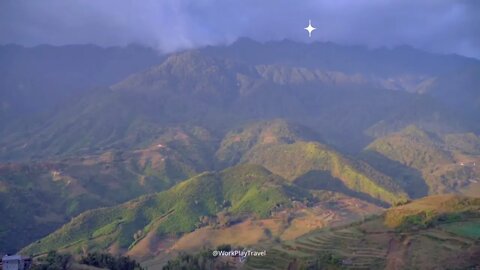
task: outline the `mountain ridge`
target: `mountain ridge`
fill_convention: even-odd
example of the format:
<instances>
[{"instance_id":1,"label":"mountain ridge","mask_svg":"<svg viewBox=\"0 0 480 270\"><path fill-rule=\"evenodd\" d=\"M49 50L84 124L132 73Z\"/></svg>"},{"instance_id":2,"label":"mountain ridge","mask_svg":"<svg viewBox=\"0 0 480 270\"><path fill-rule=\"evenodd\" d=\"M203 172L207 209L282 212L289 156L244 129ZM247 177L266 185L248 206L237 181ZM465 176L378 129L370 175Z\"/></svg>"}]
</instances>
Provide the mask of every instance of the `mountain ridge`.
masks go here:
<instances>
[{"instance_id":1,"label":"mountain ridge","mask_svg":"<svg viewBox=\"0 0 480 270\"><path fill-rule=\"evenodd\" d=\"M409 250L402 245L402 230L425 245L431 246L422 233L471 234L476 223L468 220L450 220L462 230L454 232L454 225L436 223L458 216L432 211L409 212L410 207L420 207L419 202L407 203L428 195L451 193L479 196L480 192L480 171L476 165L480 160L480 97L477 90L480 61L457 56L432 54L408 47L372 49L328 43L305 44L291 41L261 42L241 40L229 45L210 46L160 55L147 47L101 48L89 46L22 48L0 46L0 57L11 53L7 61L0 64L0 97L0 209L8 216L7 223L0 224L0 248L28 246L22 252L39 253L60 249L78 254L92 249L152 260L158 255L162 264L178 252L203 246L196 240L202 232L213 238L207 245L223 244L229 234L235 244L253 246L263 241L267 244L289 241L317 229L340 224L376 213L388 205L398 205L388 216L396 225L386 229L379 219L344 232L331 239L353 236L352 243L378 228L393 237L385 246ZM349 256L358 267L389 265L383 250L360 250L369 256ZM252 238L237 237L252 229ZM417 237L410 229L424 230ZM460 235L465 243L477 243Z\"/></svg>"}]
</instances>

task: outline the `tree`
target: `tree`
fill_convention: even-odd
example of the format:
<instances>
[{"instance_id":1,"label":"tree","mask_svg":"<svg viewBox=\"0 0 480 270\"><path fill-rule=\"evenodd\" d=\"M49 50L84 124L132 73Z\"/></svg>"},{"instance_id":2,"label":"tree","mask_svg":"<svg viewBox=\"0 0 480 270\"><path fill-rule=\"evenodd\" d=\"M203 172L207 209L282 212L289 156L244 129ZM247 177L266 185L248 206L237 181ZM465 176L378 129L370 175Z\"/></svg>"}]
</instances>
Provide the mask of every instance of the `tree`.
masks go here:
<instances>
[{"instance_id":1,"label":"tree","mask_svg":"<svg viewBox=\"0 0 480 270\"><path fill-rule=\"evenodd\" d=\"M69 267L71 263L71 255L67 254L62 254L58 253L55 251L51 251L44 257L39 259L37 264L33 265L31 269L34 270L67 270Z\"/></svg>"},{"instance_id":2,"label":"tree","mask_svg":"<svg viewBox=\"0 0 480 270\"><path fill-rule=\"evenodd\" d=\"M79 261L80 263L97 267L106 268L113 270L143 270L139 263L132 259L123 256L115 257L110 254L104 253L89 253Z\"/></svg>"}]
</instances>

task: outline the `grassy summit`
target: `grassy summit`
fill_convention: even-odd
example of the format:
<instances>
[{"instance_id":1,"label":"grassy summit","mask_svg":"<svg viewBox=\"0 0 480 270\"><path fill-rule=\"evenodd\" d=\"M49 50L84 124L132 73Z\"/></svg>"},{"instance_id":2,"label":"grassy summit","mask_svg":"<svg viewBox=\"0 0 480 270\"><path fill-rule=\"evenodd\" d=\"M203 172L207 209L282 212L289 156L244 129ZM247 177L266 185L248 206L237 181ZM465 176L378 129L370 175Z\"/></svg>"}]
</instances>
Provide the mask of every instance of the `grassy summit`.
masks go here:
<instances>
[{"instance_id":1,"label":"grassy summit","mask_svg":"<svg viewBox=\"0 0 480 270\"><path fill-rule=\"evenodd\" d=\"M410 126L399 132L377 140L366 148L380 153L391 159L396 160L406 165L420 170L432 166L432 164L450 162L451 158L447 152L443 151L441 144L433 135L429 134L415 126Z\"/></svg>"},{"instance_id":2,"label":"grassy summit","mask_svg":"<svg viewBox=\"0 0 480 270\"><path fill-rule=\"evenodd\" d=\"M393 203L404 200L408 197L397 184L389 177L377 171L365 163L356 161L321 143L314 140L317 136L308 129L293 125L281 120L270 122L262 122L251 125L237 131L232 132L226 136L216 154L218 159L226 164L230 164L238 162L258 164L279 175L293 182L309 177L309 187L320 187L328 189L340 184L347 190L358 192L387 203Z\"/></svg>"},{"instance_id":3,"label":"grassy summit","mask_svg":"<svg viewBox=\"0 0 480 270\"><path fill-rule=\"evenodd\" d=\"M471 185L477 183L480 178L480 172L476 165L479 160L478 149L478 137L472 133L462 134L448 134L442 135L427 132L415 126L410 126L400 131L380 138L369 145L366 149L369 162L386 173L402 179L402 175L409 174L418 179L417 183L410 182L403 186L410 191L421 188L419 181L423 181L428 187L429 194L434 194L456 192L462 192L467 189ZM407 168L410 170L400 170L401 167Z\"/></svg>"}]
</instances>

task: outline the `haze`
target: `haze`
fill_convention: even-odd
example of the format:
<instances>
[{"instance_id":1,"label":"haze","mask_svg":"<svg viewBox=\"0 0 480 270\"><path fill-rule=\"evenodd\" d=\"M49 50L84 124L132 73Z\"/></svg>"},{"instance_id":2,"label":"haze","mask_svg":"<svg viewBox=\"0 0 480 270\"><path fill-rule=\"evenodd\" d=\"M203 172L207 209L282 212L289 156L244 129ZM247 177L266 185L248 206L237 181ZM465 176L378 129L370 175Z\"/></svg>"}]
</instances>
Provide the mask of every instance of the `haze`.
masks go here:
<instances>
[{"instance_id":1,"label":"haze","mask_svg":"<svg viewBox=\"0 0 480 270\"><path fill-rule=\"evenodd\" d=\"M15 43L29 46L41 44L51 44L58 45L67 44L90 43L106 46L138 43L154 47L165 52L206 45L228 44L241 37L250 37L259 41L290 39L298 41L329 41L342 44L358 44L373 47L408 45L434 52L445 53L455 53L480 59L480 3L476 1L435 1L431 0L383 1L377 0L343 1L308 0L304 1L269 0L221 1L208 0L196 1L174 0L162 1L119 1L115 0L93 1L80 1L45 0L47 1L1 1L0 6L0 44ZM310 40L304 29L309 18L318 29Z\"/></svg>"}]
</instances>

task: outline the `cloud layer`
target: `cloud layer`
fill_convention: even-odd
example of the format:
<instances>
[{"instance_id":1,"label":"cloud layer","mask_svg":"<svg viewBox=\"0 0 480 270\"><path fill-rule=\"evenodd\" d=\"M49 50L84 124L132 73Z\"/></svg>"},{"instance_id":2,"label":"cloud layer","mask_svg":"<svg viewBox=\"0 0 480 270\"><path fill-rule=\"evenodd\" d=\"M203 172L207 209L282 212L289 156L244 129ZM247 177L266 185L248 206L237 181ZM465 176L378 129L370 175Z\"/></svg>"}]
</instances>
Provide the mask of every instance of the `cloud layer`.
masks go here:
<instances>
[{"instance_id":1,"label":"cloud layer","mask_svg":"<svg viewBox=\"0 0 480 270\"><path fill-rule=\"evenodd\" d=\"M154 46L163 51L170 51L209 44L222 44L231 42L240 37L249 37L263 41L269 40L290 39L301 41L330 41L345 44L361 44L373 47L402 45L406 44L432 51L446 53L455 53L480 58L480 1L426 0L399 0L395 1L373 0L302 0L161 0L100 0L45 0L39 1L5 0L0 2L0 43L18 43L27 45L52 44L91 43L102 45L123 45L131 43L138 43ZM304 29L309 18L317 29L310 40Z\"/></svg>"}]
</instances>

